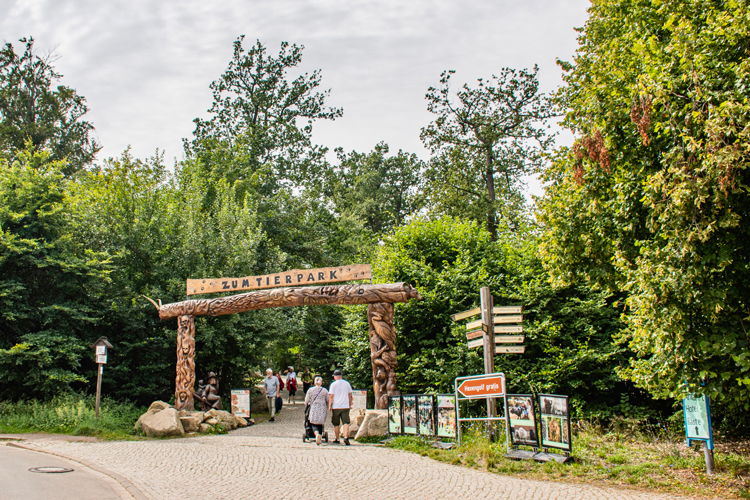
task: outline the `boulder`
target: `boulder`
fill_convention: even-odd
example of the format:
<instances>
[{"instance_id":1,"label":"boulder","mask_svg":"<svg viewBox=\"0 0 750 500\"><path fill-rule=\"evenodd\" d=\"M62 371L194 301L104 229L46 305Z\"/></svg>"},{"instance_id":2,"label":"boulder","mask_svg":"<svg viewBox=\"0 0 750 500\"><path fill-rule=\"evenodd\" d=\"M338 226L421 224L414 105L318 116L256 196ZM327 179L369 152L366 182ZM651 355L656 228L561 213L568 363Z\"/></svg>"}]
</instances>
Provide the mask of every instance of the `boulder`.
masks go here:
<instances>
[{"instance_id":1,"label":"boulder","mask_svg":"<svg viewBox=\"0 0 750 500\"><path fill-rule=\"evenodd\" d=\"M355 439L371 436L382 436L387 434L388 426L388 421L387 410L366 410L366 413L361 425L360 425L357 433Z\"/></svg>"},{"instance_id":2,"label":"boulder","mask_svg":"<svg viewBox=\"0 0 750 500\"><path fill-rule=\"evenodd\" d=\"M183 417L188 416L188 412L185 410L180 410L178 413L179 417Z\"/></svg>"},{"instance_id":3,"label":"boulder","mask_svg":"<svg viewBox=\"0 0 750 500\"><path fill-rule=\"evenodd\" d=\"M218 419L214 418L215 417L210 417L204 421L204 423L212 426L216 425L219 423Z\"/></svg>"},{"instance_id":4,"label":"boulder","mask_svg":"<svg viewBox=\"0 0 750 500\"><path fill-rule=\"evenodd\" d=\"M247 421L243 417L239 417L235 416L237 427L242 428L247 427L248 425Z\"/></svg>"},{"instance_id":5,"label":"boulder","mask_svg":"<svg viewBox=\"0 0 750 500\"><path fill-rule=\"evenodd\" d=\"M221 423L225 424L226 430L233 430L237 428L237 424L235 416L228 412L223 410L221 411L216 411L215 418Z\"/></svg>"},{"instance_id":6,"label":"boulder","mask_svg":"<svg viewBox=\"0 0 750 500\"><path fill-rule=\"evenodd\" d=\"M204 421L210 418L215 417L216 417L217 414L217 410L214 409L210 409L210 410L204 413Z\"/></svg>"},{"instance_id":7,"label":"boulder","mask_svg":"<svg viewBox=\"0 0 750 500\"><path fill-rule=\"evenodd\" d=\"M356 433L361 425L364 419L367 410L361 409L350 409L350 424L349 431L351 436Z\"/></svg>"},{"instance_id":8,"label":"boulder","mask_svg":"<svg viewBox=\"0 0 750 500\"><path fill-rule=\"evenodd\" d=\"M188 411L186 416L192 417L198 419L201 423L205 419L204 412L194 411Z\"/></svg>"},{"instance_id":9,"label":"boulder","mask_svg":"<svg viewBox=\"0 0 750 500\"><path fill-rule=\"evenodd\" d=\"M147 412L140 421L142 428L149 437L156 436L182 436L185 432L177 412L174 408L168 408L150 415Z\"/></svg>"},{"instance_id":10,"label":"boulder","mask_svg":"<svg viewBox=\"0 0 750 500\"><path fill-rule=\"evenodd\" d=\"M211 430L211 426L207 424L203 423L199 425L199 432L202 433L206 433L210 431Z\"/></svg>"},{"instance_id":11,"label":"boulder","mask_svg":"<svg viewBox=\"0 0 750 500\"><path fill-rule=\"evenodd\" d=\"M158 412L171 407L169 404L162 401L156 401L152 403L148 409L148 411L154 410Z\"/></svg>"},{"instance_id":12,"label":"boulder","mask_svg":"<svg viewBox=\"0 0 750 500\"><path fill-rule=\"evenodd\" d=\"M142 423L143 419L147 417L151 416L159 412L161 410L148 410L147 412L140 416L134 427L135 427L136 431L141 432L143 432Z\"/></svg>"},{"instance_id":13,"label":"boulder","mask_svg":"<svg viewBox=\"0 0 750 500\"><path fill-rule=\"evenodd\" d=\"M179 417L185 432L197 432L199 429L203 419L200 420L197 418L190 416Z\"/></svg>"}]
</instances>

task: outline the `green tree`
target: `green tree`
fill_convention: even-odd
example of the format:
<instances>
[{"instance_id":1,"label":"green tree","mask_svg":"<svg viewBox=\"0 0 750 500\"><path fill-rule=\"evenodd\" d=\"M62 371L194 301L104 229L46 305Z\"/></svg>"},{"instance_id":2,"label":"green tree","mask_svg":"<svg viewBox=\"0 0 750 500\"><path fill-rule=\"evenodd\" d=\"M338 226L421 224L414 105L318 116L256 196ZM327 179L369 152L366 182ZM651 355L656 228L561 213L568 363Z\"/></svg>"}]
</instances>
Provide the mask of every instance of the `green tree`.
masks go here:
<instances>
[{"instance_id":1,"label":"green tree","mask_svg":"<svg viewBox=\"0 0 750 500\"><path fill-rule=\"evenodd\" d=\"M74 215L67 182L64 178L65 162L52 160L47 152L35 150L29 141L27 149L16 153L17 159L10 165L6 159L0 159L0 390L5 398L48 397L86 381L81 372L86 363L83 357L91 354L90 345L97 339L95 326L102 321L104 314L103 295L110 278L111 267L106 254L94 251L74 239L71 220Z\"/></svg>"},{"instance_id":2,"label":"green tree","mask_svg":"<svg viewBox=\"0 0 750 500\"><path fill-rule=\"evenodd\" d=\"M562 63L566 84L559 97L568 110L564 124L579 137L571 149L562 148L552 168L546 173L547 195L540 205L540 217L548 230L542 246L549 270L563 283L587 282L608 291L628 293L622 340L637 354L621 373L658 397L679 397L688 392L704 393L731 409L750 406L750 355L746 325L750 317L750 254L744 244L750 238L747 155L750 150L750 106L747 95L750 67L747 46L750 29L750 9L746 2L598 0L590 6L590 17L579 39L580 47L572 63Z\"/></svg>"},{"instance_id":3,"label":"green tree","mask_svg":"<svg viewBox=\"0 0 750 500\"><path fill-rule=\"evenodd\" d=\"M233 56L225 73L210 85L213 95L213 105L208 111L212 116L207 121L196 117L193 141L184 141L187 155L201 159L204 167L231 182L247 179L260 168L268 168L272 173L270 186L274 191L278 183L290 183L314 182L321 170L327 149L313 144L311 140L313 121L323 119L334 119L342 115L342 109L326 107L325 102L331 90L317 91L322 78L319 70L301 75L290 82L286 73L301 62L303 47L283 41L277 58L268 54L265 46L258 40L247 52L242 45L245 36L240 36L234 43Z\"/></svg>"},{"instance_id":4,"label":"green tree","mask_svg":"<svg viewBox=\"0 0 750 500\"><path fill-rule=\"evenodd\" d=\"M84 97L78 95L74 89L62 85L52 88L54 82L59 81L62 76L53 68L55 57L50 53L43 56L35 55L33 37L19 39L26 46L23 54L17 54L12 44L7 42L0 52L0 154L13 162L25 149L25 142L30 139L35 147L49 149L52 160L67 160L61 166L63 174L69 175L90 164L101 147L91 136L95 128L91 123L82 119L88 111Z\"/></svg>"},{"instance_id":5,"label":"green tree","mask_svg":"<svg viewBox=\"0 0 750 500\"><path fill-rule=\"evenodd\" d=\"M416 214L423 207L421 172L424 168L424 163L415 155L399 151L395 156L388 156L389 146L381 141L370 153L358 153L354 151L346 155L341 148L337 150L339 164L330 170L330 177L326 191L333 202L337 213L344 215L351 215L363 221L366 229L377 234L386 233L403 224L408 217Z\"/></svg>"},{"instance_id":6,"label":"green tree","mask_svg":"<svg viewBox=\"0 0 750 500\"><path fill-rule=\"evenodd\" d=\"M480 78L476 89L465 84L455 93L456 103L450 87L453 70L441 73L440 87L430 87L426 95L429 111L438 117L421 131L422 142L432 151L433 156L426 173L428 198L438 213L466 216L485 222L493 239L498 235L498 218L510 227L518 227L524 208L522 189L524 176L534 172L540 166L541 156L550 143L544 121L552 115L548 99L539 92L536 66L532 71L504 68L499 75L486 82Z\"/></svg>"}]
</instances>

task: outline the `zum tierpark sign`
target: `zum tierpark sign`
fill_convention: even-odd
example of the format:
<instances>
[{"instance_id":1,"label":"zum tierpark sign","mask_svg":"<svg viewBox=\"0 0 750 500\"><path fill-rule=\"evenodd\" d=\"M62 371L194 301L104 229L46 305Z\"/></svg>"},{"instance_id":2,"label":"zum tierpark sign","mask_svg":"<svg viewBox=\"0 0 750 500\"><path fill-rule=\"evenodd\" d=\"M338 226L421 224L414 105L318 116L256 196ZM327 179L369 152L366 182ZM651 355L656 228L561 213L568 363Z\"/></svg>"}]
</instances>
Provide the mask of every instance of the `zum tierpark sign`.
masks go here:
<instances>
[{"instance_id":1,"label":"zum tierpark sign","mask_svg":"<svg viewBox=\"0 0 750 500\"><path fill-rule=\"evenodd\" d=\"M354 265L313 269L297 269L275 274L237 278L187 279L187 295L205 294L210 293L271 288L282 286L295 286L347 281L371 279L371 264L357 264Z\"/></svg>"}]
</instances>

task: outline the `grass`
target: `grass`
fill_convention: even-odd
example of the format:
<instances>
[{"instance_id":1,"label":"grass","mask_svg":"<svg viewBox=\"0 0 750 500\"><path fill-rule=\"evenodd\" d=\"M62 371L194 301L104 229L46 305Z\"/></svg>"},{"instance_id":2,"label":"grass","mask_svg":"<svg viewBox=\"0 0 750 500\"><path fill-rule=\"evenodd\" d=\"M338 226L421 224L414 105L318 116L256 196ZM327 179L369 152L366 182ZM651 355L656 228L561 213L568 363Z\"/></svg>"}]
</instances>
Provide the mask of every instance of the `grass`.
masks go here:
<instances>
[{"instance_id":1,"label":"grass","mask_svg":"<svg viewBox=\"0 0 750 500\"><path fill-rule=\"evenodd\" d=\"M573 437L573 463L562 464L512 460L504 457L507 451L504 434L493 444L481 433L470 431L461 446L450 450L432 449L432 442L415 436L399 436L389 443L389 447L400 449L446 463L531 479L554 480L621 487L630 487L682 494L705 498L735 498L750 499L750 443L737 442L718 444L714 454L716 475L706 475L703 452L698 446L687 448L684 440L665 429L660 432L620 432L588 426L585 430L575 430Z\"/></svg>"},{"instance_id":2,"label":"grass","mask_svg":"<svg viewBox=\"0 0 750 500\"><path fill-rule=\"evenodd\" d=\"M32 433L43 432L82 436L92 436L105 439L126 439L135 437L134 423L145 410L130 403L120 402L104 397L100 403L100 419L95 418L95 397L76 394L68 394L59 396L49 401L41 402L36 400L15 402L0 401L0 433Z\"/></svg>"}]
</instances>

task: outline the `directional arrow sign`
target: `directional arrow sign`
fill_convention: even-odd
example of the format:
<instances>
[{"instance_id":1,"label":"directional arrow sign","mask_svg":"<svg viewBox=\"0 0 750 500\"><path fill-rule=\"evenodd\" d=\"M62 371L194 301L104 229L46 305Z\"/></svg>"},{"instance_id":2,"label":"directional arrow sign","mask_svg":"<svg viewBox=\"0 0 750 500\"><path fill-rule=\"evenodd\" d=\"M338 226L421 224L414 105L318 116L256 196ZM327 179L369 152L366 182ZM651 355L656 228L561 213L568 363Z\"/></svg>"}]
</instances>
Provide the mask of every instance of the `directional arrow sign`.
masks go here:
<instances>
[{"instance_id":1,"label":"directional arrow sign","mask_svg":"<svg viewBox=\"0 0 750 500\"><path fill-rule=\"evenodd\" d=\"M506 306L502 307L493 307L493 314L521 314L522 310L522 306Z\"/></svg>"},{"instance_id":2,"label":"directional arrow sign","mask_svg":"<svg viewBox=\"0 0 750 500\"><path fill-rule=\"evenodd\" d=\"M478 338L483 336L484 332L481 330L473 330L475 331L468 332L466 335L468 340L470 340Z\"/></svg>"},{"instance_id":3,"label":"directional arrow sign","mask_svg":"<svg viewBox=\"0 0 750 500\"><path fill-rule=\"evenodd\" d=\"M480 314L481 312L480 308L476 308L451 315L452 321L457 321L471 317Z\"/></svg>"},{"instance_id":4,"label":"directional arrow sign","mask_svg":"<svg viewBox=\"0 0 750 500\"><path fill-rule=\"evenodd\" d=\"M472 330L477 328L481 328L482 323L481 319L470 322L466 325L466 329L468 330Z\"/></svg>"},{"instance_id":5,"label":"directional arrow sign","mask_svg":"<svg viewBox=\"0 0 750 500\"><path fill-rule=\"evenodd\" d=\"M495 324L502 323L500 324L509 323L518 323L522 321L524 316L520 315L515 315L513 316L495 316L494 318L494 322Z\"/></svg>"},{"instance_id":6,"label":"directional arrow sign","mask_svg":"<svg viewBox=\"0 0 750 500\"><path fill-rule=\"evenodd\" d=\"M522 333L523 331L523 326L519 325L517 326L495 326L494 331L496 334L509 333Z\"/></svg>"},{"instance_id":7,"label":"directional arrow sign","mask_svg":"<svg viewBox=\"0 0 750 500\"><path fill-rule=\"evenodd\" d=\"M475 348L480 347L483 345L484 339L482 338L478 338L480 339L471 340L467 343L469 348Z\"/></svg>"},{"instance_id":8,"label":"directional arrow sign","mask_svg":"<svg viewBox=\"0 0 750 500\"><path fill-rule=\"evenodd\" d=\"M495 354L508 353L524 353L526 346L495 346Z\"/></svg>"},{"instance_id":9,"label":"directional arrow sign","mask_svg":"<svg viewBox=\"0 0 750 500\"><path fill-rule=\"evenodd\" d=\"M469 398L490 397L502 397L504 394L504 382L503 377L497 375L487 376L487 377L465 380L457 387L457 391L461 393L465 397Z\"/></svg>"},{"instance_id":10,"label":"directional arrow sign","mask_svg":"<svg viewBox=\"0 0 750 500\"><path fill-rule=\"evenodd\" d=\"M512 336L514 335L500 335L502 336L495 335L495 343L524 343L525 335Z\"/></svg>"}]
</instances>

